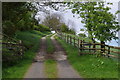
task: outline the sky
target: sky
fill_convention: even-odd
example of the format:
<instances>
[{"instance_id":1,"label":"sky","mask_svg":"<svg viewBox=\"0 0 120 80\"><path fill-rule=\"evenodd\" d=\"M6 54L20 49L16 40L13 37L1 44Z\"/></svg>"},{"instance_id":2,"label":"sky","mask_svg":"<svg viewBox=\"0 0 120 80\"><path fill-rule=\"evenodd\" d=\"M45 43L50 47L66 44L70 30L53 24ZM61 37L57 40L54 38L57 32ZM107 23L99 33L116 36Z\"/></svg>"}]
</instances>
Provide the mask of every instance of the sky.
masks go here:
<instances>
[{"instance_id":1,"label":"sky","mask_svg":"<svg viewBox=\"0 0 120 80\"><path fill-rule=\"evenodd\" d=\"M80 29L85 29L84 25L85 24L81 23L81 18L78 18L78 15L75 15L75 17L72 16L75 14L72 13L70 9L68 9L64 11L65 8L62 8L58 11L56 11L48 7L45 8L49 11L50 14L57 14L61 16L62 16L63 20L63 21L69 28L70 29L74 29L78 35L78 33L83 33L85 32L81 32ZM114 14L118 9L118 3L120 0L104 0L107 2L111 2L114 4L108 7L111 7L110 13L111 12ZM38 12L38 14L36 16L37 20L39 17L40 21L39 23L42 23L42 21L44 21L46 14L43 12L42 11ZM118 46L118 42L117 44L115 40L113 40L111 41L106 43L110 45ZM118 34L117 35L118 37Z\"/></svg>"}]
</instances>

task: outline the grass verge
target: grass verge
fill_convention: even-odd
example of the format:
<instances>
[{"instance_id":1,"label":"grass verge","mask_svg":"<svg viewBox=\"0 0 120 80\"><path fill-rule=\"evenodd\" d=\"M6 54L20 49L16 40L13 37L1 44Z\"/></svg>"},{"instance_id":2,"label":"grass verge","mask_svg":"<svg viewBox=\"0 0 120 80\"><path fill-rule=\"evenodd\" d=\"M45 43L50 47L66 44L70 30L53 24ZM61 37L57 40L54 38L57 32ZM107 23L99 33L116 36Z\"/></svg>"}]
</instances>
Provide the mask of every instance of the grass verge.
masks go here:
<instances>
[{"instance_id":1,"label":"grass verge","mask_svg":"<svg viewBox=\"0 0 120 80\"><path fill-rule=\"evenodd\" d=\"M48 79L49 78L57 78L57 65L56 61L52 60L53 59L50 59L46 60L44 64L45 64L45 73Z\"/></svg>"},{"instance_id":2,"label":"grass verge","mask_svg":"<svg viewBox=\"0 0 120 80\"><path fill-rule=\"evenodd\" d=\"M118 62L117 62L110 58L102 57L96 57L96 55L86 55L78 56L79 51L78 50L78 49L73 46L69 44L68 44L62 40L57 37L56 38L61 44L66 51L67 55L68 55L68 59L70 63L77 72L78 70L78 72L80 75L81 76L84 78L118 78Z\"/></svg>"},{"instance_id":3,"label":"grass verge","mask_svg":"<svg viewBox=\"0 0 120 80\"><path fill-rule=\"evenodd\" d=\"M46 39L47 43L47 50L46 48L47 52L47 55L48 53L47 59L46 59L44 64L45 66L45 73L48 79L49 78L57 78L57 64L55 60L53 59L52 54L53 54L55 50L55 46L54 48L51 38L50 40L50 37L55 34L53 34L49 35Z\"/></svg>"},{"instance_id":4,"label":"grass verge","mask_svg":"<svg viewBox=\"0 0 120 80\"><path fill-rule=\"evenodd\" d=\"M6 64L8 63L3 63L3 66L5 66L6 65L9 66L4 68L4 67L3 68L2 75L3 78L23 78L25 73L31 64L34 57L35 57L36 53L39 48L40 40L40 38L50 33L48 32L41 32L37 31L33 30L35 31L31 31L17 32L16 34L16 38L22 40L24 44L28 49L24 54L23 59L19 60L16 60L17 63L12 66L10 66Z\"/></svg>"}]
</instances>

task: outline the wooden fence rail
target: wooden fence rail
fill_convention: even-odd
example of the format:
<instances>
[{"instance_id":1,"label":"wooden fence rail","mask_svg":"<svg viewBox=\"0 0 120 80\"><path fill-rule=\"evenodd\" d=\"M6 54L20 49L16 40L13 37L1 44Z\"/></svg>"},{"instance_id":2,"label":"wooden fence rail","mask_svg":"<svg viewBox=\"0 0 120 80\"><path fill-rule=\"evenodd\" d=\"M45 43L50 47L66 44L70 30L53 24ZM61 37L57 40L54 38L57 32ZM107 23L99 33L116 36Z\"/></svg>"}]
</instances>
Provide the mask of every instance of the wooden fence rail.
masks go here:
<instances>
[{"instance_id":1,"label":"wooden fence rail","mask_svg":"<svg viewBox=\"0 0 120 80\"><path fill-rule=\"evenodd\" d=\"M3 53L4 55L4 49L7 49L7 51L12 51L16 53L16 55L18 55L22 56L24 53L24 52L26 49L24 46L22 41L20 40L15 40L11 38L7 37L9 36L4 35L3 34L4 38L6 38L5 42L4 39L2 43L1 41L0 44L2 44ZM6 42L6 40L7 40L7 41Z\"/></svg>"},{"instance_id":2,"label":"wooden fence rail","mask_svg":"<svg viewBox=\"0 0 120 80\"><path fill-rule=\"evenodd\" d=\"M12 43L5 42L1 43L2 45L2 49L8 49L8 50L16 52L16 54L20 55L21 57L23 55L26 48L25 48L21 42L19 43ZM4 53L3 52L3 54L4 54Z\"/></svg>"},{"instance_id":3,"label":"wooden fence rail","mask_svg":"<svg viewBox=\"0 0 120 80\"><path fill-rule=\"evenodd\" d=\"M68 43L78 48L81 54L83 54L82 51L87 50L89 50L90 55L91 54L93 50L94 53L92 54L98 53L95 51L104 51L102 52L105 56L106 55L109 57L113 57L118 58L118 56L120 53L120 47L110 46L105 44L97 43L85 42L84 40L80 40L80 39L66 34L64 33L58 33L58 36L62 39L66 41ZM103 48L101 48L101 45L105 47Z\"/></svg>"}]
</instances>

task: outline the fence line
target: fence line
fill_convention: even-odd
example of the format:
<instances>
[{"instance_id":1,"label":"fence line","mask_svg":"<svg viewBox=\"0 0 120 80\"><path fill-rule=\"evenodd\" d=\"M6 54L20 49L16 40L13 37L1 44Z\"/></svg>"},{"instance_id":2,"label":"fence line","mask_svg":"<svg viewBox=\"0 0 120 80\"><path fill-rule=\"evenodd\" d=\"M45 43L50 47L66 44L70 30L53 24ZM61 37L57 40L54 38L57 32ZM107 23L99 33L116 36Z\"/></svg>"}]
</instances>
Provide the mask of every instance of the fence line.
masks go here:
<instances>
[{"instance_id":1,"label":"fence line","mask_svg":"<svg viewBox=\"0 0 120 80\"><path fill-rule=\"evenodd\" d=\"M24 46L22 41L20 40L15 40L5 35L3 35L5 39L6 37L7 41L0 42L1 45L2 43L2 49L3 49L7 49L8 53L10 51L12 51L16 53L15 55L17 55L21 56L25 53L24 52L26 49ZM4 54L4 50L3 50L3 54Z\"/></svg>"},{"instance_id":2,"label":"fence line","mask_svg":"<svg viewBox=\"0 0 120 80\"><path fill-rule=\"evenodd\" d=\"M80 39L66 34L64 33L58 33L58 36L62 39L66 41L68 43L78 48L80 52L80 54L85 54L81 52L85 50L89 50L89 54L95 54L95 52L99 50L102 51L103 51L103 55L105 55L109 57L113 57L118 58L118 56L120 53L120 47L110 46L105 44L97 43L85 42L84 40L80 40ZM111 49L116 49L119 51L115 51ZM101 48L101 45L105 47Z\"/></svg>"}]
</instances>

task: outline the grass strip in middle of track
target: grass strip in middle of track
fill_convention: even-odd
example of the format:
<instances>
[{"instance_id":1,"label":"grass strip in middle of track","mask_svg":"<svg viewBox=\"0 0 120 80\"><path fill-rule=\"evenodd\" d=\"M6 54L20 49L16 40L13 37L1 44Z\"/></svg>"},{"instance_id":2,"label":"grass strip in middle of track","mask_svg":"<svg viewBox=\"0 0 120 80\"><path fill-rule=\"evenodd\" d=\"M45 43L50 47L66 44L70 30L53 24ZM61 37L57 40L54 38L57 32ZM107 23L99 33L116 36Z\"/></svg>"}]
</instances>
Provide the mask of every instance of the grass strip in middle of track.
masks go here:
<instances>
[{"instance_id":1,"label":"grass strip in middle of track","mask_svg":"<svg viewBox=\"0 0 120 80\"><path fill-rule=\"evenodd\" d=\"M57 78L57 64L53 57L52 56L53 52L54 54L55 48L56 47L54 47L51 39L49 38L53 35L55 34L52 34L46 37L47 44L47 48L46 51L47 51L47 55L45 56L47 56L44 64L45 66L45 74L47 77L48 78Z\"/></svg>"}]
</instances>

